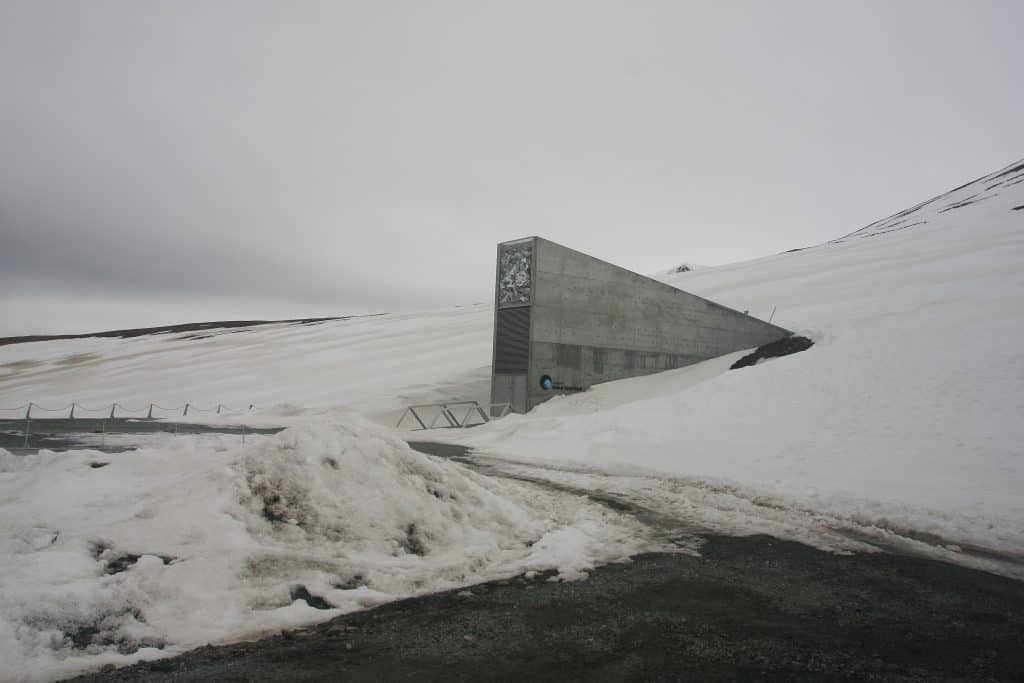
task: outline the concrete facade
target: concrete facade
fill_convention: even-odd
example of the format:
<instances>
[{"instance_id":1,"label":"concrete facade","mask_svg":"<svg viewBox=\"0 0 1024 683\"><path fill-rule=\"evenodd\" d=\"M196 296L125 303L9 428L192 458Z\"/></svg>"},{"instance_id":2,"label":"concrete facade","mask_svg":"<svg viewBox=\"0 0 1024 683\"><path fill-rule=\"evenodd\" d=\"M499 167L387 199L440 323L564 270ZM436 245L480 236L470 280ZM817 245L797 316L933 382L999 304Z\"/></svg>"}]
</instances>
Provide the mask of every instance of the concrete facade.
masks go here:
<instances>
[{"instance_id":1,"label":"concrete facade","mask_svg":"<svg viewBox=\"0 0 1024 683\"><path fill-rule=\"evenodd\" d=\"M511 403L514 412L525 412L554 395L581 391L597 383L673 369L735 351L756 347L790 335L790 331L536 236L498 245L492 397L492 403ZM542 386L542 378L550 378L550 390Z\"/></svg>"}]
</instances>

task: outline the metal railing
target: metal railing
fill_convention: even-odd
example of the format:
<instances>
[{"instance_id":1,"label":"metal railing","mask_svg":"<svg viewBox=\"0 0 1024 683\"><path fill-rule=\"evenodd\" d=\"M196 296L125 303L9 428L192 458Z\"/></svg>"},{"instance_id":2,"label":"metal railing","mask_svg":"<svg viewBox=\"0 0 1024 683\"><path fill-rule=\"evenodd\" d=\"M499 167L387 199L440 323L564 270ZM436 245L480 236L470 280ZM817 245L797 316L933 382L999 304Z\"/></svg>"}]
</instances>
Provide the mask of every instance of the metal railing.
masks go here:
<instances>
[{"instance_id":1,"label":"metal railing","mask_svg":"<svg viewBox=\"0 0 1024 683\"><path fill-rule=\"evenodd\" d=\"M414 405L407 407L395 425L398 429L410 414L419 426L415 431L425 430L437 428L465 428L486 423L492 419L488 412L496 418L506 416L511 409L511 403L498 403L486 405L487 410L475 400ZM425 421L430 418L429 423ZM438 425L439 420L442 424Z\"/></svg>"}]
</instances>

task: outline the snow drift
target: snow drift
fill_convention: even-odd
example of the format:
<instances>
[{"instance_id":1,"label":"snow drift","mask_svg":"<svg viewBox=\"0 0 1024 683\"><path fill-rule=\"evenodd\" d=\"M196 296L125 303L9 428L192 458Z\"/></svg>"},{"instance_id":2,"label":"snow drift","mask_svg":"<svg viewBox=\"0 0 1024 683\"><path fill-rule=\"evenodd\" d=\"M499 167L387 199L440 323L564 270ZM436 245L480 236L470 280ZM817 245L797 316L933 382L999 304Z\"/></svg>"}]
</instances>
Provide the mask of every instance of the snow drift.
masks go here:
<instances>
[{"instance_id":1,"label":"snow drift","mask_svg":"<svg viewBox=\"0 0 1024 683\"><path fill-rule=\"evenodd\" d=\"M566 579L579 578L594 564L624 559L646 546L641 525L577 496L560 496L475 475L461 466L412 451L400 438L351 414L316 419L248 445L188 437L170 440L170 446L117 454L82 451L15 456L0 450L0 680L44 680L90 667L165 656L203 644L247 637L408 596L513 575L523 571L555 569Z\"/></svg>"}]
</instances>

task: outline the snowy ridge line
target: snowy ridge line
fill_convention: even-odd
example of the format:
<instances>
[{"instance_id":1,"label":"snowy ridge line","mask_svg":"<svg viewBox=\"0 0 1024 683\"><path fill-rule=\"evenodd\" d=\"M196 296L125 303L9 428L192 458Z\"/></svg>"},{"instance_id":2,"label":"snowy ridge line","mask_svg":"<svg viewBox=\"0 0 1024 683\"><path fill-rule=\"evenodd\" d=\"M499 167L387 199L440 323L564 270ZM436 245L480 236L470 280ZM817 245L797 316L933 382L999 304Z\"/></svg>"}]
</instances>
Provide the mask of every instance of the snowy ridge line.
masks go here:
<instances>
[{"instance_id":1,"label":"snowy ridge line","mask_svg":"<svg viewBox=\"0 0 1024 683\"><path fill-rule=\"evenodd\" d=\"M344 321L356 318L366 318L387 315L381 312L372 314L335 316L274 320L250 320L214 321L176 324L151 327L124 329L72 334L46 334L0 337L0 346L27 343L62 340L75 340L95 338L114 338L123 339L166 334L192 334L210 332L219 330L277 325L312 325L332 321Z\"/></svg>"},{"instance_id":2,"label":"snowy ridge line","mask_svg":"<svg viewBox=\"0 0 1024 683\"><path fill-rule=\"evenodd\" d=\"M943 193L867 225L855 231L825 243L829 245L841 243L853 237L871 237L925 224L930 221L922 220L907 224L910 216L942 199L948 199L964 190L985 182L998 181L970 195L951 202L936 211L936 215L991 199L1000 194L992 191L1002 186L1008 187L1019 183L1022 175L1007 176L1024 171L1024 159L1020 159L994 172L982 176Z\"/></svg>"}]
</instances>

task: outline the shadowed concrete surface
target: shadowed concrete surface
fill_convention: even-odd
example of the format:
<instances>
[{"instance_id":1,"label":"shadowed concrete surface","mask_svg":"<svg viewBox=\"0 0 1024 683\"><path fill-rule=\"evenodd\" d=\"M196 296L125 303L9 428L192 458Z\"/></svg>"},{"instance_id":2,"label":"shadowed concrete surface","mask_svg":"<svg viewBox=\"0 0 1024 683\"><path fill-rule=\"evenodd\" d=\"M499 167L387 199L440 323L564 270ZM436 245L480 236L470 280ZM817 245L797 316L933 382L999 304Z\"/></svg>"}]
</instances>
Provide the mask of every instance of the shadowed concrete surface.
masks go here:
<instances>
[{"instance_id":1,"label":"shadowed concrete surface","mask_svg":"<svg viewBox=\"0 0 1024 683\"><path fill-rule=\"evenodd\" d=\"M175 681L586 680L599 681L726 680L1020 680L1024 672L1024 584L980 572L926 560L882 554L839 556L762 536L742 538L708 537L700 557L660 554L642 555L629 564L605 566L581 582L551 583L543 577L521 578L397 602L256 642L201 648L180 657L82 677L80 681Z\"/></svg>"}]
</instances>

